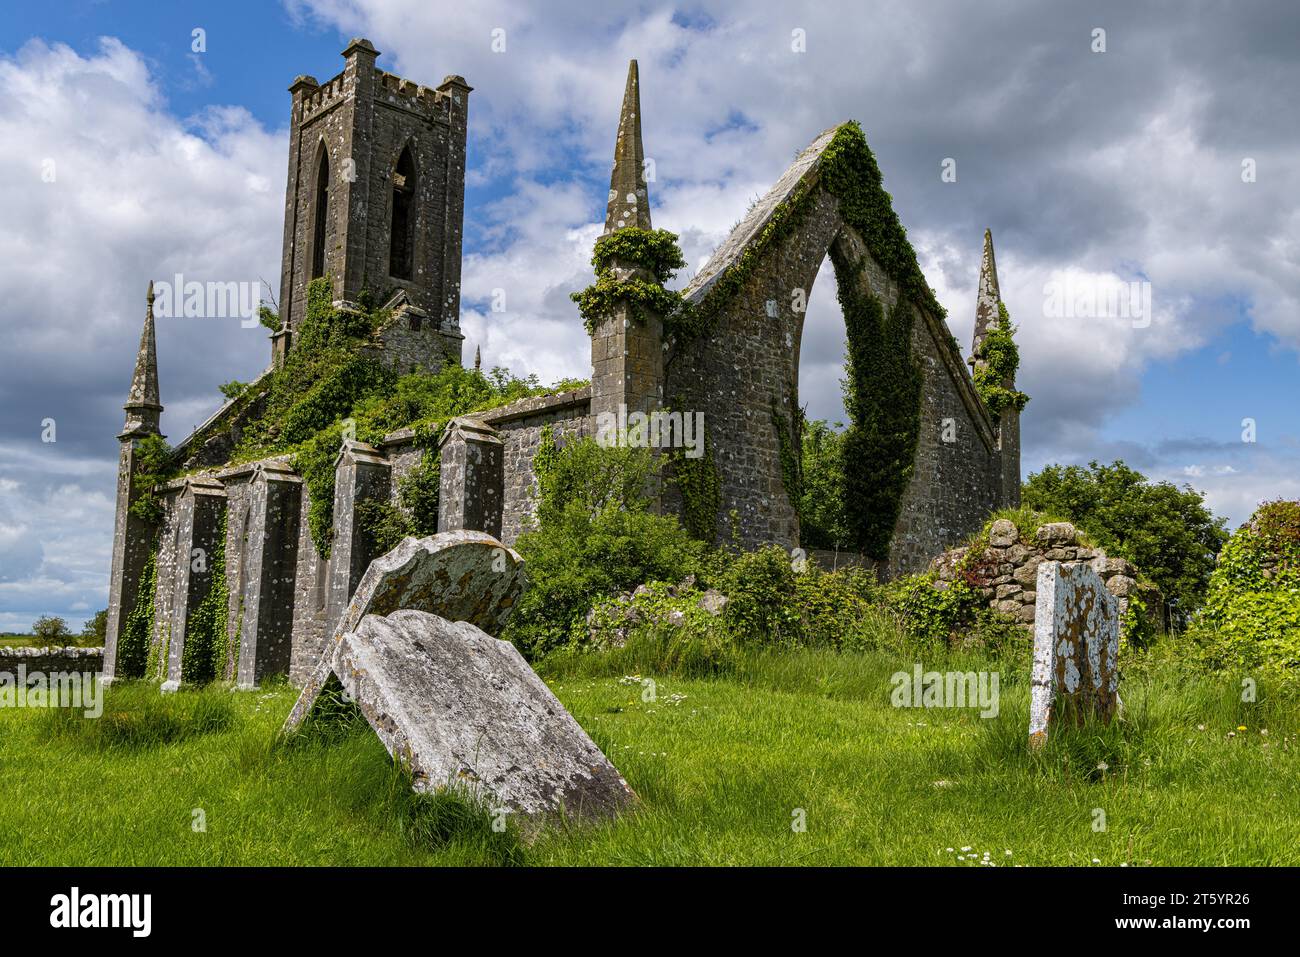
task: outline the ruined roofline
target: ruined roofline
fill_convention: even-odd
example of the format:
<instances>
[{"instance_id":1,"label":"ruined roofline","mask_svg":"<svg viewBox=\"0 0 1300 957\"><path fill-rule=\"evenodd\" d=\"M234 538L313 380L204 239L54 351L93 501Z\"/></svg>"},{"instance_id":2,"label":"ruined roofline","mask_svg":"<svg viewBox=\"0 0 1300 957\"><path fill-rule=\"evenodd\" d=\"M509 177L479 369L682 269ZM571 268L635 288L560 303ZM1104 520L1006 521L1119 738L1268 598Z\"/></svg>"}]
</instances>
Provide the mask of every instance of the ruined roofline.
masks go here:
<instances>
[{"instance_id":1,"label":"ruined roofline","mask_svg":"<svg viewBox=\"0 0 1300 957\"><path fill-rule=\"evenodd\" d=\"M823 159L826 150L841 131L857 125L850 120L823 131L803 150L777 181L736 226L684 289L683 298L690 305L699 306L723 277L763 240L764 232L786 206L808 195L820 185ZM975 388L971 372L942 312L935 314L928 303L913 301L912 305L924 320L965 405L977 424L981 440L990 451L997 446L996 432L991 415ZM900 297L904 294L897 278L886 273L891 287L891 294ZM924 279L914 253L909 247L912 264ZM853 228L846 221L843 226Z\"/></svg>"},{"instance_id":2,"label":"ruined roofline","mask_svg":"<svg viewBox=\"0 0 1300 957\"><path fill-rule=\"evenodd\" d=\"M250 382L245 390L234 398L228 399L171 450L171 461L183 461L183 453L188 450L197 438L206 436L216 430L222 423L225 417L250 398L255 398L258 388L274 370L274 366L268 366L255 379Z\"/></svg>"}]
</instances>

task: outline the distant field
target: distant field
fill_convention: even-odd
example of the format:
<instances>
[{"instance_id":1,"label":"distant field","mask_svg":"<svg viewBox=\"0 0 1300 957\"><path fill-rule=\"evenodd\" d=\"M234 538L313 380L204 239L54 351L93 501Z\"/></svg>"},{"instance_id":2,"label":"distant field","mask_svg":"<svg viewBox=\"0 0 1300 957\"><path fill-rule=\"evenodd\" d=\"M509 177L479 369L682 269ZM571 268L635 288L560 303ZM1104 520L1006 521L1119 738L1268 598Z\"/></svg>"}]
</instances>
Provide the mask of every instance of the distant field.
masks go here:
<instances>
[{"instance_id":1,"label":"distant field","mask_svg":"<svg viewBox=\"0 0 1300 957\"><path fill-rule=\"evenodd\" d=\"M551 686L638 791L643 807L611 825L553 833L530 846L492 830L485 816L457 801L416 799L364 723L335 738L277 745L276 732L297 694L285 685L245 693L218 686L164 697L146 683L115 685L99 721L59 712L0 708L0 865L312 865L518 863L542 865L837 864L884 865L1296 865L1300 860L1300 703L1261 682L1258 702L1241 703L1237 682L1187 673L1170 661L1125 679L1126 720L1058 736L1038 757L1025 750L1028 691L1026 672L1002 668L1001 714L986 720L969 710L903 709L889 705L890 675L913 664L887 655L800 651L752 655L728 678L657 678L655 701L643 701L641 684L595 658L544 671ZM936 670L998 669L998 663L969 655L924 662Z\"/></svg>"}]
</instances>

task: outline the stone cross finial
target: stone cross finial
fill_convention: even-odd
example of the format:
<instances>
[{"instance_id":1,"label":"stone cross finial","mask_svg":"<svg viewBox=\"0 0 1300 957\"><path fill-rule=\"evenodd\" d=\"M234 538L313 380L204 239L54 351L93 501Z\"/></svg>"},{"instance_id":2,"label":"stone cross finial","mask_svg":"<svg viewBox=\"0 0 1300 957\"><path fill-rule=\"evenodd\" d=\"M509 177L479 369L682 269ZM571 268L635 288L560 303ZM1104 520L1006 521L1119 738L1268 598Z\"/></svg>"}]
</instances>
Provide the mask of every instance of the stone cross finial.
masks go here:
<instances>
[{"instance_id":1,"label":"stone cross finial","mask_svg":"<svg viewBox=\"0 0 1300 957\"><path fill-rule=\"evenodd\" d=\"M983 342L989 329L998 321L1000 298L1000 292L995 261L991 231L986 229L984 239L984 247L977 295L976 314L971 355L968 361L973 367L977 367L982 361Z\"/></svg>"},{"instance_id":2,"label":"stone cross finial","mask_svg":"<svg viewBox=\"0 0 1300 957\"><path fill-rule=\"evenodd\" d=\"M625 227L652 228L645 175L641 125L638 66L636 60L630 60L616 143L604 234L608 234Z\"/></svg>"}]
</instances>

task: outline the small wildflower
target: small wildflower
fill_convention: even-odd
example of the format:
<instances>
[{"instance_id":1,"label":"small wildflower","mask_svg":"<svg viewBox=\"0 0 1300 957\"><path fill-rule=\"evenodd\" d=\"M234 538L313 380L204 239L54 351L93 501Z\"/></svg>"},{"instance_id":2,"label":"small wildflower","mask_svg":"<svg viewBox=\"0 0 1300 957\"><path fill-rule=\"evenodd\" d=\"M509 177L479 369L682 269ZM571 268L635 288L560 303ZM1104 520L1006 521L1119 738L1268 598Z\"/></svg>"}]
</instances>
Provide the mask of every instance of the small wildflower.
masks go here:
<instances>
[{"instance_id":1,"label":"small wildflower","mask_svg":"<svg viewBox=\"0 0 1300 957\"><path fill-rule=\"evenodd\" d=\"M1237 729L1239 731L1246 731L1247 727L1243 725L1244 726L1238 726Z\"/></svg>"}]
</instances>

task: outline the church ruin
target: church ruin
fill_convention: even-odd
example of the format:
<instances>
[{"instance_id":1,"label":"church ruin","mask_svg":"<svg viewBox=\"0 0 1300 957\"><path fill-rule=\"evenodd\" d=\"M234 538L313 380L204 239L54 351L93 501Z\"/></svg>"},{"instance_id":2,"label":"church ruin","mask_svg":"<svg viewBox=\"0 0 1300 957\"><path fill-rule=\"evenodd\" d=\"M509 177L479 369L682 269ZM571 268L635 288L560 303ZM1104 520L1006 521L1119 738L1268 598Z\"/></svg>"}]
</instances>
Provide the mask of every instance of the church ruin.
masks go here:
<instances>
[{"instance_id":1,"label":"church ruin","mask_svg":"<svg viewBox=\"0 0 1300 957\"><path fill-rule=\"evenodd\" d=\"M397 502L399 484L426 454L412 429L397 430L372 445L345 436L338 446L328 556L314 547L309 527L310 492L289 455L233 462L241 431L265 408L268 377L285 364L303 334L313 280L329 279L335 315L355 313L370 290L384 289L384 324L371 335L364 351L401 373L434 372L462 362L459 311L467 111L471 88L457 75L430 89L377 68L375 47L359 38L346 48L343 72L324 83L300 75L293 84L279 317L269 369L170 451L170 477L152 489L158 509L140 514L142 451L162 430L152 284L121 435L104 675L192 681L185 645L200 621L222 630L226 649L209 676L250 687L275 674L301 685L318 665L326 639L377 552L360 507L367 501ZM841 302L895 335L894 350L872 359L883 380L896 374L911 411L883 437L894 451L863 474L883 475L879 565L886 575L923 569L930 558L977 529L992 510L1020 500L1019 408L989 410L904 237L857 125L846 124L818 135L698 272L683 293L692 328L622 300L591 328L591 385L531 398L448 422L439 439L439 531L476 530L512 545L528 524L535 485L532 462L545 437L593 436L600 416L670 408L704 416L705 455L670 467L693 470L695 498L669 484L662 507L692 514L697 535L746 545L799 543L799 517L791 458L800 449L798 371L805 302L825 257L832 261ZM651 228L635 60L624 88L604 235ZM983 339L996 322L1000 304L991 238L986 235L971 365L980 370ZM643 264L613 256L608 266L613 283L645 276Z\"/></svg>"}]
</instances>

